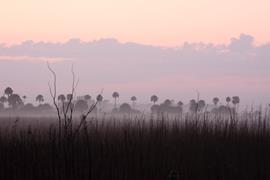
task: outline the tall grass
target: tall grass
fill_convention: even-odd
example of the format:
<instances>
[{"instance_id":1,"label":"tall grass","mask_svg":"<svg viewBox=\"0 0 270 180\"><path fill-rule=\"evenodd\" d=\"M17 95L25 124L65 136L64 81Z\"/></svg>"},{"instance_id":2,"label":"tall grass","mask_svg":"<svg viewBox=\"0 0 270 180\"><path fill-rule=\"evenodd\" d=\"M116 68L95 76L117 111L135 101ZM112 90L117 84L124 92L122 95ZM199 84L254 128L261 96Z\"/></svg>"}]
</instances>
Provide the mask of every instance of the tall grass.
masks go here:
<instances>
[{"instance_id":1,"label":"tall grass","mask_svg":"<svg viewBox=\"0 0 270 180\"><path fill-rule=\"evenodd\" d=\"M76 136L58 139L56 126L45 126L21 128L18 126L23 120L18 121L7 128L1 128L0 137L0 179L57 179L61 180L74 179L107 180L166 180L172 171L176 173L180 180L249 180L270 179L270 132L269 115L260 116L252 113L242 115L238 115L233 119L226 115L201 113L203 114L184 114L176 118L164 116L148 118L139 117L135 118L119 118L103 119L89 118L87 122Z\"/></svg>"}]
</instances>

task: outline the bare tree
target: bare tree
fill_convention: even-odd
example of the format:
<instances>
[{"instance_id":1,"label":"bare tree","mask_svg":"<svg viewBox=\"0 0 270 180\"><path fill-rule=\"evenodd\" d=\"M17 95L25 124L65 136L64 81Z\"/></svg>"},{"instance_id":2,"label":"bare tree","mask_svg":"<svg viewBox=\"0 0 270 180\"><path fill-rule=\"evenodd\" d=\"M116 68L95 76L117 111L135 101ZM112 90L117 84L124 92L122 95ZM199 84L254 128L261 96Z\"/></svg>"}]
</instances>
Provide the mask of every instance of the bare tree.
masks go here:
<instances>
[{"instance_id":1,"label":"bare tree","mask_svg":"<svg viewBox=\"0 0 270 180\"><path fill-rule=\"evenodd\" d=\"M103 97L102 98L103 88L101 92L97 97L97 101L89 107L86 113L81 115L81 121L79 125L73 130L72 122L73 114L74 107L72 102L75 95L75 91L77 87L79 80L76 80L75 74L72 66L71 70L72 76L72 81L71 90L70 94L67 95L67 101L65 106L63 106L63 115L61 115L59 106L57 103L57 76L54 70L51 68L49 63L47 61L47 66L50 72L52 73L53 77L53 86L49 83L48 83L50 94L52 98L54 106L57 112L58 119L58 123L59 133L58 131L59 136L59 140L61 140L62 134L62 130L64 130L64 133L65 137L71 137L71 138L76 136L82 127L86 127L86 119L89 114L96 108L97 104L101 102Z\"/></svg>"},{"instance_id":2,"label":"bare tree","mask_svg":"<svg viewBox=\"0 0 270 180\"><path fill-rule=\"evenodd\" d=\"M75 92L77 86L79 81L77 80L76 82L75 74L72 66L71 70L72 76L72 81L71 92L68 97L67 99L68 99L66 106L65 107L64 100L64 99L60 97L58 97L61 101L62 99L63 117L61 116L59 104L58 106L57 101L57 77L55 72L50 66L48 62L47 61L47 66L50 72L52 73L53 77L53 86L49 83L48 82L50 94L52 98L53 102L54 105L57 111L58 121L59 135L59 139L61 138L62 134L62 130L64 127L64 131L65 135L68 135L68 133L72 133L72 127L73 109L72 102ZM64 124L61 123L65 122L64 123Z\"/></svg>"}]
</instances>

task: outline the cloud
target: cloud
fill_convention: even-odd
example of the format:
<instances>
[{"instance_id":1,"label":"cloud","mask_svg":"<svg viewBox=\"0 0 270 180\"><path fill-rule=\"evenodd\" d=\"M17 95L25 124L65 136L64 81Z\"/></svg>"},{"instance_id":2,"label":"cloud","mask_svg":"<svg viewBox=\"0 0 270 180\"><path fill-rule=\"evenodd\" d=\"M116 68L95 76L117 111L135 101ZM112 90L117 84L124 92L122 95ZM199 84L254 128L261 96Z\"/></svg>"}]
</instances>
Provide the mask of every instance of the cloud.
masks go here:
<instances>
[{"instance_id":1,"label":"cloud","mask_svg":"<svg viewBox=\"0 0 270 180\"><path fill-rule=\"evenodd\" d=\"M176 92L183 90L193 92L195 88L207 90L213 92L216 87L225 87L221 94L225 96L227 92L241 93L260 90L261 95L268 96L269 88L267 79L270 79L270 44L254 45L255 38L249 35L242 34L238 37L232 39L228 45L224 44L186 43L181 47L167 48L155 46L139 44L130 42L126 43L121 43L114 39L102 39L94 41L86 42L79 39L72 39L63 43L41 42L26 41L19 44L8 46L4 44L0 45L0 76L4 78L0 82L0 86L4 86L9 84L23 91L28 91L31 93L42 91L47 92L47 82L51 77L46 68L46 64L43 60L51 60L52 65L58 73L60 86L59 91L65 91L69 88L71 79L70 70L71 64L74 64L76 75L80 78L81 92L94 91L103 87L110 88L106 91L112 91L119 88L123 90L129 89L130 93L135 94L140 91L142 96L148 96L139 90L148 87L156 87L156 92L161 91L165 94L170 94L176 96ZM245 97L251 101L256 96L248 97L248 95ZM230 80L232 85L226 85L222 86L223 83L229 84ZM247 80L255 77L256 80ZM153 82L158 86L152 86ZM249 84L250 88L246 89ZM176 81L179 82L176 86Z\"/></svg>"},{"instance_id":2,"label":"cloud","mask_svg":"<svg viewBox=\"0 0 270 180\"><path fill-rule=\"evenodd\" d=\"M254 43L254 38L252 36L244 34L241 34L239 38L232 38L230 43L228 47L230 51L234 52L243 53L247 53L245 52L251 53L254 49L255 48Z\"/></svg>"}]
</instances>

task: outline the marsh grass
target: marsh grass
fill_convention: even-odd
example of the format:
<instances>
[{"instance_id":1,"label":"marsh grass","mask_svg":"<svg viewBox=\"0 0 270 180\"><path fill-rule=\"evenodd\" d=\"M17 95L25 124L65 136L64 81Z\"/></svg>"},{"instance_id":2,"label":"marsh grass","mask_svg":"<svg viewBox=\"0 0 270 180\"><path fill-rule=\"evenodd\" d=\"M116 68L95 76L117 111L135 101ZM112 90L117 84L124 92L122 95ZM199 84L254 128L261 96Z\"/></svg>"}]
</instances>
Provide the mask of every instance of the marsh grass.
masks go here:
<instances>
[{"instance_id":1,"label":"marsh grass","mask_svg":"<svg viewBox=\"0 0 270 180\"><path fill-rule=\"evenodd\" d=\"M266 114L262 116L254 115L253 113L238 115L232 120L228 115L200 113L202 114L183 114L178 117L163 116L148 118L141 116L131 118L127 116L124 118L98 119L90 117L81 129L77 136L67 138L63 137L59 142L57 134L57 125L42 124L42 125L22 126L24 119L14 119L7 127L2 124L0 135L0 179L54 179L65 180L69 179L112 180L167 180L171 172L176 172L179 179L188 180L249 180L270 179L270 129L269 118ZM51 122L46 118L38 117L39 122ZM32 116L28 121L35 121ZM8 121L1 118L1 122Z\"/></svg>"}]
</instances>

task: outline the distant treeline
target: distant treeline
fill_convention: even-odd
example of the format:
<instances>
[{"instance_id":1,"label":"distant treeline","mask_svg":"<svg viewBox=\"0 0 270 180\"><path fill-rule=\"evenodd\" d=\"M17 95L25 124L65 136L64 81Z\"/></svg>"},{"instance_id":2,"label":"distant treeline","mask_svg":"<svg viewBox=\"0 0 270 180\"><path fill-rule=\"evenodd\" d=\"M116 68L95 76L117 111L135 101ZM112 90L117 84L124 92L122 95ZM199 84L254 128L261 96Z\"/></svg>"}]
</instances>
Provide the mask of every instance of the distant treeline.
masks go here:
<instances>
[{"instance_id":1,"label":"distant treeline","mask_svg":"<svg viewBox=\"0 0 270 180\"><path fill-rule=\"evenodd\" d=\"M238 106L240 102L240 98L238 96L228 97L225 98L226 102L225 105L220 104L220 100L218 97L214 97L212 103L208 104L203 100L198 98L190 100L186 105L181 101L176 102L172 99L167 99L163 102L159 104L157 103L159 99L155 94L150 97L150 101L154 104L148 109L153 113L167 113L180 114L185 111L194 113L201 112L220 112L227 113L231 112L236 111ZM45 99L42 94L38 94L35 99L38 104L37 107L31 103L27 103L27 96L25 95L22 96L14 92L11 87L7 87L4 91L4 95L0 97L0 111L6 111L15 110L23 112L50 112L54 110L54 108L50 103L45 103ZM114 104L110 106L109 100L103 100L103 96L100 94L101 100L98 104L93 110L93 112L101 112L124 113L140 113L140 108L136 104L137 100L137 96L131 96L130 101L132 103L121 103L118 108L117 100L120 96L118 92L112 92L112 98L114 98ZM59 94L57 97L58 105L62 107L60 110L65 109L71 100L71 105L74 110L82 114L84 112L92 105L98 100L93 98L88 94L82 96L78 96L76 100L74 100L73 94Z\"/></svg>"}]
</instances>

